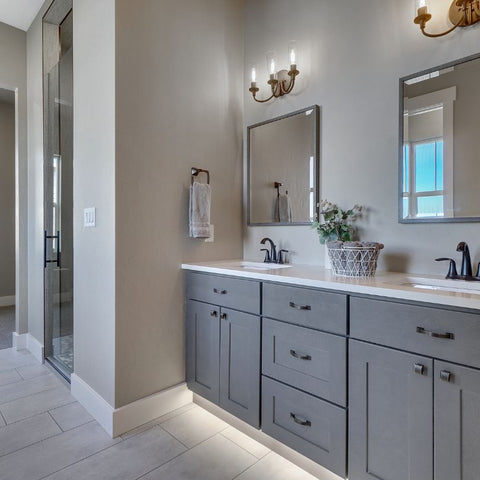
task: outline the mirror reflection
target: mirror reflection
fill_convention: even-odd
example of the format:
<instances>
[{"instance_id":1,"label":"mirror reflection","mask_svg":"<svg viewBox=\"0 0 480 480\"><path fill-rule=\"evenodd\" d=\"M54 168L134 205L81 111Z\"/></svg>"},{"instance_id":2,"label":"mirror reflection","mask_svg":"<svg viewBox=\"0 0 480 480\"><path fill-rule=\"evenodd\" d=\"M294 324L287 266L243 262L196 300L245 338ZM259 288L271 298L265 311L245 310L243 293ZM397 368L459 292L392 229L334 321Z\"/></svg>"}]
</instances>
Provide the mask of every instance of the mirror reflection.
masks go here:
<instances>
[{"instance_id":1,"label":"mirror reflection","mask_svg":"<svg viewBox=\"0 0 480 480\"><path fill-rule=\"evenodd\" d=\"M259 124L248 127L248 164L249 168L248 191L248 225L304 225L312 222L316 215L318 200L317 176L318 168L318 106L313 106L306 109Z\"/></svg>"},{"instance_id":2,"label":"mirror reflection","mask_svg":"<svg viewBox=\"0 0 480 480\"><path fill-rule=\"evenodd\" d=\"M403 98L401 129L400 178L400 221L404 222L439 221L443 222L456 221L480 221L480 196L478 187L480 183L480 152L477 146L477 139L480 128L480 99L477 93L480 80L480 58L475 57L463 60L401 80L401 87Z\"/></svg>"}]
</instances>

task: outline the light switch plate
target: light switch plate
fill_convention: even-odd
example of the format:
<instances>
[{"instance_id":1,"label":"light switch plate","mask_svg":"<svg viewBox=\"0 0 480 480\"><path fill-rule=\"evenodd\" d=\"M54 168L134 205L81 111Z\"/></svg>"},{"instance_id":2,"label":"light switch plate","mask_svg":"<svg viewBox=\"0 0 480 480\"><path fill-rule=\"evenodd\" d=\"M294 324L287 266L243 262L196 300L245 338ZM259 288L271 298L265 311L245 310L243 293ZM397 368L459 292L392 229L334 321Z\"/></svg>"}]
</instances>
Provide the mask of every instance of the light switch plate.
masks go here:
<instances>
[{"instance_id":1,"label":"light switch plate","mask_svg":"<svg viewBox=\"0 0 480 480\"><path fill-rule=\"evenodd\" d=\"M95 227L96 225L96 211L95 207L84 208L84 227Z\"/></svg>"}]
</instances>

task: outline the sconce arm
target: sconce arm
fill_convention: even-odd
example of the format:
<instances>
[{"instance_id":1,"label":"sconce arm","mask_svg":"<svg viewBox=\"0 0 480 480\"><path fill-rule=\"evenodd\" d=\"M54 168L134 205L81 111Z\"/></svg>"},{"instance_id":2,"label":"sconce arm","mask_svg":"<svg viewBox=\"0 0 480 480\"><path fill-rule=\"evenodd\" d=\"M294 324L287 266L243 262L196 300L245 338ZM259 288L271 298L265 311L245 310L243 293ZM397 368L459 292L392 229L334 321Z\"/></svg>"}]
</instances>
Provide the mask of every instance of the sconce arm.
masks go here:
<instances>
[{"instance_id":1,"label":"sconce arm","mask_svg":"<svg viewBox=\"0 0 480 480\"><path fill-rule=\"evenodd\" d=\"M425 21L422 21L420 25L421 30L422 34L430 38L436 38L441 37L447 35L453 31L463 23L465 19L466 18L462 17L461 18L453 27L446 31L442 33L438 34L432 34L425 31L426 23Z\"/></svg>"}]
</instances>

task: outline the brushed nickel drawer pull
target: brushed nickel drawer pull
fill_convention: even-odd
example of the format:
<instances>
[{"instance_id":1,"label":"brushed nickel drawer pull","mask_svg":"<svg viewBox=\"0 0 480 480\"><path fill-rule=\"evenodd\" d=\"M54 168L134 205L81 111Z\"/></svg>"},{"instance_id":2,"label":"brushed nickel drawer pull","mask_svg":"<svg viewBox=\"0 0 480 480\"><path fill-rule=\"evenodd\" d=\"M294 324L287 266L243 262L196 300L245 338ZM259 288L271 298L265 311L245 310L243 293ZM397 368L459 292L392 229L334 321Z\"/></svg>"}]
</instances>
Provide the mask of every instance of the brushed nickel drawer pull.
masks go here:
<instances>
[{"instance_id":1,"label":"brushed nickel drawer pull","mask_svg":"<svg viewBox=\"0 0 480 480\"><path fill-rule=\"evenodd\" d=\"M219 294L222 295L227 294L227 291L225 290L220 290L216 288L214 288L213 291L215 294Z\"/></svg>"},{"instance_id":2,"label":"brushed nickel drawer pull","mask_svg":"<svg viewBox=\"0 0 480 480\"><path fill-rule=\"evenodd\" d=\"M311 422L308 420L302 420L301 418L297 417L297 415L293 413L290 413L290 416L293 421L298 424L302 426L311 427Z\"/></svg>"},{"instance_id":3,"label":"brushed nickel drawer pull","mask_svg":"<svg viewBox=\"0 0 480 480\"><path fill-rule=\"evenodd\" d=\"M427 330L422 327L417 327L416 330L417 333L426 335L434 338L445 339L449 339L453 340L456 336L454 334L449 332L443 333L439 333Z\"/></svg>"},{"instance_id":4,"label":"brushed nickel drawer pull","mask_svg":"<svg viewBox=\"0 0 480 480\"><path fill-rule=\"evenodd\" d=\"M414 364L414 371L416 374L423 375L425 371L425 366L421 364Z\"/></svg>"},{"instance_id":5,"label":"brushed nickel drawer pull","mask_svg":"<svg viewBox=\"0 0 480 480\"><path fill-rule=\"evenodd\" d=\"M447 382L451 382L452 378L452 373L448 371L444 370L443 369L440 373L440 379L443 381Z\"/></svg>"},{"instance_id":6,"label":"brushed nickel drawer pull","mask_svg":"<svg viewBox=\"0 0 480 480\"><path fill-rule=\"evenodd\" d=\"M211 311L210 314L212 317L217 317L218 314L217 311Z\"/></svg>"},{"instance_id":7,"label":"brushed nickel drawer pull","mask_svg":"<svg viewBox=\"0 0 480 480\"><path fill-rule=\"evenodd\" d=\"M309 361L313 358L309 355L304 355L298 354L295 350L291 349L290 351L290 355L293 356L293 357L302 360Z\"/></svg>"},{"instance_id":8,"label":"brushed nickel drawer pull","mask_svg":"<svg viewBox=\"0 0 480 480\"><path fill-rule=\"evenodd\" d=\"M311 306L307 305L298 305L293 302L289 302L289 306L297 310L302 310L309 311L311 310Z\"/></svg>"}]
</instances>

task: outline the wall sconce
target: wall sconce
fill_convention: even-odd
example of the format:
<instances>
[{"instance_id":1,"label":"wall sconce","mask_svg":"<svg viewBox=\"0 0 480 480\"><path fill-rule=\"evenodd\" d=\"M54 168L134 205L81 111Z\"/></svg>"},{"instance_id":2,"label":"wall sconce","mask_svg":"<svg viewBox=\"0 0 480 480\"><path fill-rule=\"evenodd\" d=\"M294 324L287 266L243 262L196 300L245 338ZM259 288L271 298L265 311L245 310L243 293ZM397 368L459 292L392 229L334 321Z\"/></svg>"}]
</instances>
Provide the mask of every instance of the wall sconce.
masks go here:
<instances>
[{"instance_id":1,"label":"wall sconce","mask_svg":"<svg viewBox=\"0 0 480 480\"><path fill-rule=\"evenodd\" d=\"M261 100L256 97L256 95L259 90L256 83L256 78L257 74L255 65L252 67L251 74L251 85L249 89L255 101L261 103L267 102L273 98L278 98L291 92L294 88L296 76L300 73L297 69L296 60L296 49L295 42L290 42L288 49L288 54L290 62L290 70L283 69L276 72L276 65L274 53L270 51L267 55L267 69L269 72L269 76L268 85L270 85L272 94L268 98Z\"/></svg>"},{"instance_id":2,"label":"wall sconce","mask_svg":"<svg viewBox=\"0 0 480 480\"><path fill-rule=\"evenodd\" d=\"M468 27L480 21L480 0L453 0L449 10L449 18L453 25L453 27L443 33L435 34L429 33L425 31L426 23L433 17L428 12L427 0L416 0L417 15L413 22L419 25L422 33L428 37L435 38L444 36L450 33L458 27Z\"/></svg>"}]
</instances>

